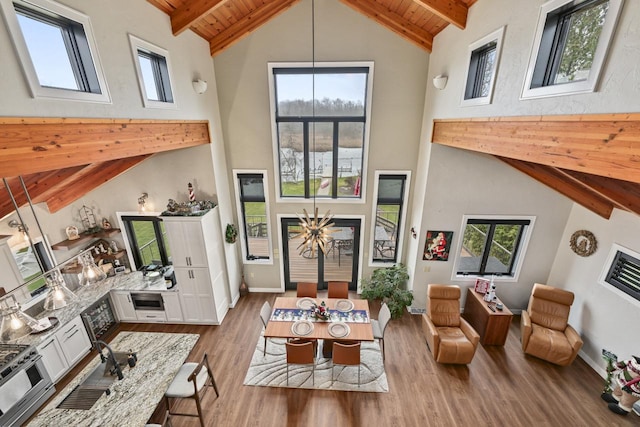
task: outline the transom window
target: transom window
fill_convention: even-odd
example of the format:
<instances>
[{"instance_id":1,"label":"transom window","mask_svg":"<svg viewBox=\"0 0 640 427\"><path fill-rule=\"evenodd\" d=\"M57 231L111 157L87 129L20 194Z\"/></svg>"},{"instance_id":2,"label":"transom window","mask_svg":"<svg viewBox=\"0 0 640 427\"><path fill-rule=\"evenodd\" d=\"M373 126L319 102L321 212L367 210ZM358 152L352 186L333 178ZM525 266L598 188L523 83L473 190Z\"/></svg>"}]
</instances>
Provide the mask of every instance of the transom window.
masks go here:
<instances>
[{"instance_id":1,"label":"transom window","mask_svg":"<svg viewBox=\"0 0 640 427\"><path fill-rule=\"evenodd\" d=\"M490 104L500 56L504 27L502 27L492 33L473 43L469 47L469 60L467 70L467 78L463 96L462 105L469 105Z\"/></svg>"},{"instance_id":2,"label":"transom window","mask_svg":"<svg viewBox=\"0 0 640 427\"><path fill-rule=\"evenodd\" d=\"M317 63L314 67L303 66L298 67L270 65L273 89L272 99L277 166L280 179L277 188L282 198L300 198L361 199L361 179L364 162L373 64L365 63L358 66L326 66Z\"/></svg>"},{"instance_id":3,"label":"transom window","mask_svg":"<svg viewBox=\"0 0 640 427\"><path fill-rule=\"evenodd\" d=\"M168 52L165 50L134 36L130 35L130 40L143 101L146 108L175 108L170 76L170 66L168 60Z\"/></svg>"},{"instance_id":4,"label":"transom window","mask_svg":"<svg viewBox=\"0 0 640 427\"><path fill-rule=\"evenodd\" d=\"M241 233L243 254L246 261L258 261L263 262L271 259L271 253L270 230L268 216L268 201L266 196L264 182L266 178L266 171L233 171L236 178L236 190L238 197L238 211L241 217Z\"/></svg>"},{"instance_id":5,"label":"transom window","mask_svg":"<svg viewBox=\"0 0 640 427\"><path fill-rule=\"evenodd\" d=\"M104 102L110 102L106 87L106 83L95 51L97 51L88 17L68 7L46 0L13 1L1 0L1 6L32 92L33 97L51 97Z\"/></svg>"},{"instance_id":6,"label":"transom window","mask_svg":"<svg viewBox=\"0 0 640 427\"><path fill-rule=\"evenodd\" d=\"M377 180L375 214L373 225L372 263L395 263L399 258L400 239L402 235L401 228L405 214L405 200L407 195L409 172L397 173L382 172L376 171Z\"/></svg>"},{"instance_id":7,"label":"transom window","mask_svg":"<svg viewBox=\"0 0 640 427\"><path fill-rule=\"evenodd\" d=\"M533 219L515 218L499 219L471 217L465 219L460 250L456 264L456 275L474 275L481 276L490 275L516 277L522 262L524 252L531 232Z\"/></svg>"}]
</instances>

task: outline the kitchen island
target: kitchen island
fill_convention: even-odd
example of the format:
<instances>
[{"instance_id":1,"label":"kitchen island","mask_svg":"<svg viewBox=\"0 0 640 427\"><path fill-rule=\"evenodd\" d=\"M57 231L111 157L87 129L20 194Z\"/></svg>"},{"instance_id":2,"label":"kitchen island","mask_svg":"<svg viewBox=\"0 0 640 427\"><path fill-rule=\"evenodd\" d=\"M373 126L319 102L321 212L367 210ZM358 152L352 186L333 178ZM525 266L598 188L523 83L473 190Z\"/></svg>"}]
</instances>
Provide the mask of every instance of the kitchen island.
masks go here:
<instances>
[{"instance_id":1,"label":"kitchen island","mask_svg":"<svg viewBox=\"0 0 640 427\"><path fill-rule=\"evenodd\" d=\"M109 343L114 351L133 351L137 353L138 362L134 368L123 367L124 378L113 382L110 395L103 394L89 410L57 409L60 402L80 384L101 363L98 355L27 425L32 426L131 426L144 426L153 413L169 385L200 337L196 334L179 334L136 332L121 332Z\"/></svg>"}]
</instances>

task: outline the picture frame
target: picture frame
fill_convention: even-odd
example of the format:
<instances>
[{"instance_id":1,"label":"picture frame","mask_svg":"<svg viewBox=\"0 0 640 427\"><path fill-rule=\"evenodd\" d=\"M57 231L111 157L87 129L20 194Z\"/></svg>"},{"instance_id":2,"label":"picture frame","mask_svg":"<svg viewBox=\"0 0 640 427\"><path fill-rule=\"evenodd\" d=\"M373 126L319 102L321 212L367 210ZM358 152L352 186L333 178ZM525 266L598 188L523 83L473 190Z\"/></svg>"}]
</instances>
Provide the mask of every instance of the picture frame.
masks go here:
<instances>
[{"instance_id":1,"label":"picture frame","mask_svg":"<svg viewBox=\"0 0 640 427\"><path fill-rule=\"evenodd\" d=\"M474 289L476 293L484 294L489 290L490 282L489 280L480 278L477 278L476 280Z\"/></svg>"},{"instance_id":2,"label":"picture frame","mask_svg":"<svg viewBox=\"0 0 640 427\"><path fill-rule=\"evenodd\" d=\"M427 231L424 251L423 256L423 260L432 261L448 261L451 243L453 236L453 231L429 230L431 231Z\"/></svg>"}]
</instances>

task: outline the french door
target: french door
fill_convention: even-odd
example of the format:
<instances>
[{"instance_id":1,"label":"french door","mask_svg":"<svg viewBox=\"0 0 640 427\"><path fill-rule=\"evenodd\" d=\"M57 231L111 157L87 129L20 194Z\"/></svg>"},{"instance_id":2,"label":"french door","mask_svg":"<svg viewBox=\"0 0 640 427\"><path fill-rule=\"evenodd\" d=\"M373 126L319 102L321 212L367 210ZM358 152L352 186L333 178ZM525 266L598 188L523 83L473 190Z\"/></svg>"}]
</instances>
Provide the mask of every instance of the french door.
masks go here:
<instances>
[{"instance_id":1,"label":"french door","mask_svg":"<svg viewBox=\"0 0 640 427\"><path fill-rule=\"evenodd\" d=\"M298 218L281 218L282 231L284 272L286 289L296 289L298 282L313 282L318 283L318 289L326 289L328 281L344 281L349 282L349 290L357 290L357 278L359 254L360 230L361 223L359 219L334 219L334 231L331 235L332 239L329 243L326 256L318 247L313 253L309 250L301 251L300 244L303 240L300 235L301 229Z\"/></svg>"}]
</instances>

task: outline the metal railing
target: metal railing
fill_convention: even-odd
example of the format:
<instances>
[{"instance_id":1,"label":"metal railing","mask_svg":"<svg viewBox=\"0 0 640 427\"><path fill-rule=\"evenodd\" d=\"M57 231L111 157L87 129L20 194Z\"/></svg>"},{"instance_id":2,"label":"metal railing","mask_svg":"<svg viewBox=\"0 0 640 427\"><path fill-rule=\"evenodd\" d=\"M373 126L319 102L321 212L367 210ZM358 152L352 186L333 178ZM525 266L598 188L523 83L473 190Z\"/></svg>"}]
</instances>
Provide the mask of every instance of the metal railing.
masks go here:
<instances>
[{"instance_id":1,"label":"metal railing","mask_svg":"<svg viewBox=\"0 0 640 427\"><path fill-rule=\"evenodd\" d=\"M468 224L465 233L465 238L463 242L463 248L468 252L474 256L481 256L483 251L478 251L468 243L473 239L473 233L483 242L486 241L487 235L488 234L471 224ZM506 248L494 239L491 240L490 255L494 257L506 266L510 265L513 252ZM471 237L467 238L467 233L469 233L469 229L471 229Z\"/></svg>"},{"instance_id":2,"label":"metal railing","mask_svg":"<svg viewBox=\"0 0 640 427\"><path fill-rule=\"evenodd\" d=\"M266 238L268 234L267 229L266 215L247 215L245 220L247 229L248 237L264 237Z\"/></svg>"}]
</instances>

